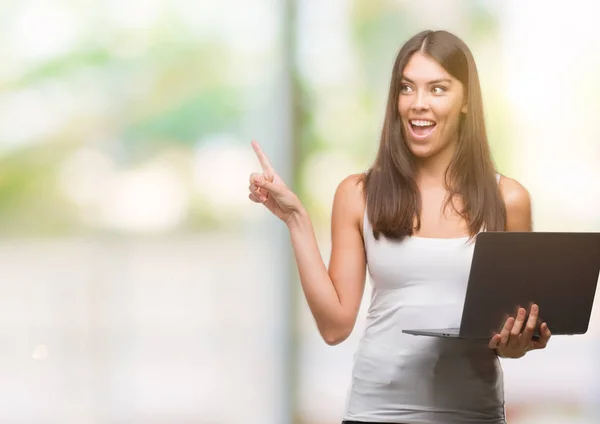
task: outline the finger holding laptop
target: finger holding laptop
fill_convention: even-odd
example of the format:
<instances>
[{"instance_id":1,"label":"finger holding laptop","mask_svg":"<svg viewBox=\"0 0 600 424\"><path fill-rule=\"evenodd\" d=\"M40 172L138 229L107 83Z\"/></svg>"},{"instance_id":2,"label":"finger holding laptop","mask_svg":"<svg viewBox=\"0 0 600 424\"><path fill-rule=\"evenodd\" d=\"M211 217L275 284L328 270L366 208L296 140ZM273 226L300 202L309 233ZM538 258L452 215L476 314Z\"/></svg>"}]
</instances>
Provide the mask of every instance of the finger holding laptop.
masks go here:
<instances>
[{"instance_id":1,"label":"finger holding laptop","mask_svg":"<svg viewBox=\"0 0 600 424\"><path fill-rule=\"evenodd\" d=\"M551 336L551 332L545 322L540 325L540 338L532 338L537 327L539 314L539 309L538 305L532 304L529 315L526 321L526 310L523 308L519 308L516 317L509 317L506 321L500 333L493 336L489 343L489 347L495 350L499 356L509 358L519 358L525 355L528 351L545 348Z\"/></svg>"}]
</instances>

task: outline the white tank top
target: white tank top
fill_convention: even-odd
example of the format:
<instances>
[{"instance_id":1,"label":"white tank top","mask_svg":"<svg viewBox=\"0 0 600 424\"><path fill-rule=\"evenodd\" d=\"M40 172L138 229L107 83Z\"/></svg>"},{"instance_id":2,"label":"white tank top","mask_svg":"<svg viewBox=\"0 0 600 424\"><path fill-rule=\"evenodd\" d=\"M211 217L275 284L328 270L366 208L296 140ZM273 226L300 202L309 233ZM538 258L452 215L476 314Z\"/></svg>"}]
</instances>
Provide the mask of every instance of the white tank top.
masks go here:
<instances>
[{"instance_id":1,"label":"white tank top","mask_svg":"<svg viewBox=\"0 0 600 424\"><path fill-rule=\"evenodd\" d=\"M363 228L369 275L372 282L372 294L364 332L355 355L352 377L344 419L369 422L436 424L441 423L478 423L505 424L503 374L498 358L487 346L487 342L407 335L402 333L402 329L433 328L458 328L460 324L474 244L467 237L451 239L408 237L399 242L389 240L382 236L376 241L365 211Z\"/></svg>"}]
</instances>

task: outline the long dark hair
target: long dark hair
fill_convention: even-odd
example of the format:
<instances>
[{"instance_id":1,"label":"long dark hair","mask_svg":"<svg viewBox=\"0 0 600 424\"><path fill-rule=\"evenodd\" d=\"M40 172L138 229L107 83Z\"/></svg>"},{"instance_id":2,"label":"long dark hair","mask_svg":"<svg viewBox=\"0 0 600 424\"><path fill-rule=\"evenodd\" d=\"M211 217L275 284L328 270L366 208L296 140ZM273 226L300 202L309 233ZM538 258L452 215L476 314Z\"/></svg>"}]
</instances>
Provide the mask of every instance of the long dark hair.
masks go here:
<instances>
[{"instance_id":1,"label":"long dark hair","mask_svg":"<svg viewBox=\"0 0 600 424\"><path fill-rule=\"evenodd\" d=\"M506 224L506 208L496 181L496 171L492 160L485 127L480 85L477 70L472 54L464 42L454 35L445 31L423 31L411 38L400 50L395 61L390 86L385 118L381 135L379 149L374 163L363 178L368 217L376 240L381 234L390 239L399 239L412 235L416 219L416 229L420 229L421 197L415 179L415 159L404 138L398 104L403 70L412 55L419 51L434 59L450 74L460 81L464 86L468 110L461 117L456 151L445 174L445 184L449 194L444 206L453 205L452 198L458 196L462 209L457 211L467 223L469 234L474 237L483 227L489 231L504 231Z\"/></svg>"}]
</instances>

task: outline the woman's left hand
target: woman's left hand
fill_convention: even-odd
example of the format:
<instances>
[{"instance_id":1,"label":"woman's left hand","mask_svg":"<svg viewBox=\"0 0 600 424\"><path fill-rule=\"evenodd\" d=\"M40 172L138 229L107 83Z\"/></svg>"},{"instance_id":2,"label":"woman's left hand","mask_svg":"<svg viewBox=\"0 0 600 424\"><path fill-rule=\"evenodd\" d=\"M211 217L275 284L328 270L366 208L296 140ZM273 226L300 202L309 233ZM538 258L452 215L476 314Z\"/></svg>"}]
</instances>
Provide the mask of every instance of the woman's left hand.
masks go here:
<instances>
[{"instance_id":1,"label":"woman's left hand","mask_svg":"<svg viewBox=\"0 0 600 424\"><path fill-rule=\"evenodd\" d=\"M533 335L537 326L539 311L539 307L534 304L531 308L528 320L525 324L526 310L520 307L516 318L510 317L506 320L505 324L500 334L495 334L491 339L489 343L490 349L494 349L499 356L509 358L519 358L525 355L528 351L545 348L551 336L551 333L546 323L542 323L540 327L540 335L539 339L532 339ZM523 329L524 323L526 327Z\"/></svg>"}]
</instances>

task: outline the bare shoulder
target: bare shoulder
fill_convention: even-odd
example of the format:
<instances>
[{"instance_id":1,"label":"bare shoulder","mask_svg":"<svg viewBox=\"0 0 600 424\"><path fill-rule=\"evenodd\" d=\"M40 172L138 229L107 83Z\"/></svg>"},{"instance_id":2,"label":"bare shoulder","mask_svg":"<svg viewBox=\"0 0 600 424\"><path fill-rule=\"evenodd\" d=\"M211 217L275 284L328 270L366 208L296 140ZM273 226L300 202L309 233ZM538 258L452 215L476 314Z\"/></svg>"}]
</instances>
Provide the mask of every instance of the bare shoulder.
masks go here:
<instances>
[{"instance_id":1,"label":"bare shoulder","mask_svg":"<svg viewBox=\"0 0 600 424\"><path fill-rule=\"evenodd\" d=\"M532 217L531 198L527 189L515 179L506 176L502 176L499 183L499 188L506 206L507 218L506 231L532 231Z\"/></svg>"},{"instance_id":2,"label":"bare shoulder","mask_svg":"<svg viewBox=\"0 0 600 424\"><path fill-rule=\"evenodd\" d=\"M335 200L341 203L346 207L355 212L360 212L364 211L365 204L364 191L364 174L352 174L343 179L338 186L335 196Z\"/></svg>"},{"instance_id":3,"label":"bare shoulder","mask_svg":"<svg viewBox=\"0 0 600 424\"><path fill-rule=\"evenodd\" d=\"M336 190L333 203L333 209L332 220L337 221L342 221L352 223L351 225L358 225L358 228L362 230L362 219L365 211L364 184L364 174L352 174L343 179L339 184Z\"/></svg>"}]
</instances>

